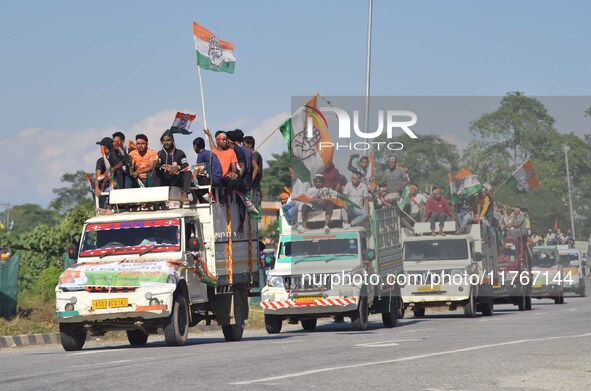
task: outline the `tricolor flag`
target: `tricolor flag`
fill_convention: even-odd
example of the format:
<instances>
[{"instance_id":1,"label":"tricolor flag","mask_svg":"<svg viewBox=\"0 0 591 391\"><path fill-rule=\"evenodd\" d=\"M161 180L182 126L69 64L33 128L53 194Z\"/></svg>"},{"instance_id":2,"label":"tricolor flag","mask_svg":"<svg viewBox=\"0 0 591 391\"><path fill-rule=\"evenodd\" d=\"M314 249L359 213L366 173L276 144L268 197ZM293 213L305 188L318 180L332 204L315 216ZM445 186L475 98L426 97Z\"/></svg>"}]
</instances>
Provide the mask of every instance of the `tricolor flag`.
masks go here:
<instances>
[{"instance_id":1,"label":"tricolor flag","mask_svg":"<svg viewBox=\"0 0 591 391\"><path fill-rule=\"evenodd\" d=\"M448 177L450 182L451 198L452 204L456 204L458 198L463 197L469 197L477 193L482 189L482 185L478 179L478 175L473 174L469 169L463 168L457 173L455 177L448 173Z\"/></svg>"},{"instance_id":2,"label":"tricolor flag","mask_svg":"<svg viewBox=\"0 0 591 391\"><path fill-rule=\"evenodd\" d=\"M203 27L193 21L193 29L197 60L197 64L203 69L222 72L233 73L236 59L233 55L234 46L228 42L221 40L216 36Z\"/></svg>"},{"instance_id":3,"label":"tricolor flag","mask_svg":"<svg viewBox=\"0 0 591 391\"><path fill-rule=\"evenodd\" d=\"M527 159L512 175L507 182L508 187L511 188L514 192L522 194L527 192L529 188L536 187L540 187L541 183L536 177L534 169L533 164L530 159Z\"/></svg>"},{"instance_id":4,"label":"tricolor flag","mask_svg":"<svg viewBox=\"0 0 591 391\"><path fill-rule=\"evenodd\" d=\"M322 113L317 108L317 99L318 95L316 94L301 107L287 120L279 127L280 131L283 137L287 142L290 159L295 175L304 182L310 182L313 175L320 172L331 163L334 153L334 148L332 145L332 139L328 131L328 124Z\"/></svg>"},{"instance_id":5,"label":"tricolor flag","mask_svg":"<svg viewBox=\"0 0 591 391\"><path fill-rule=\"evenodd\" d=\"M177 112L176 116L170 129L168 134L173 134L178 133L186 135L186 134L190 134L192 133L188 130L192 122L197 116L193 114L188 114Z\"/></svg>"}]
</instances>

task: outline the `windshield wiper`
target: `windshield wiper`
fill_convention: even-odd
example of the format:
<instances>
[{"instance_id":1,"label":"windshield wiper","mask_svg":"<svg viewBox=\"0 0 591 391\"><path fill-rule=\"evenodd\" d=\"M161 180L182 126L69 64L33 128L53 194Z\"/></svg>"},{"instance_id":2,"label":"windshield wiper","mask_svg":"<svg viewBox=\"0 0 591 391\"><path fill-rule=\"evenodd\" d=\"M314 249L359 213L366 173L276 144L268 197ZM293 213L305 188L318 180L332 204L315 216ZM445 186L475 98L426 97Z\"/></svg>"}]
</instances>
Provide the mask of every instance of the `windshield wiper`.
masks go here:
<instances>
[{"instance_id":1,"label":"windshield wiper","mask_svg":"<svg viewBox=\"0 0 591 391\"><path fill-rule=\"evenodd\" d=\"M121 249L123 249L126 247L116 247L118 248L113 248L111 251L100 255L99 258L101 259L105 257L106 256L114 254L116 252Z\"/></svg>"},{"instance_id":2,"label":"windshield wiper","mask_svg":"<svg viewBox=\"0 0 591 391\"><path fill-rule=\"evenodd\" d=\"M157 248L163 247L172 246L172 244L156 244L154 245L153 245L149 248L145 250L141 253L139 255L140 257L146 254L151 252Z\"/></svg>"}]
</instances>

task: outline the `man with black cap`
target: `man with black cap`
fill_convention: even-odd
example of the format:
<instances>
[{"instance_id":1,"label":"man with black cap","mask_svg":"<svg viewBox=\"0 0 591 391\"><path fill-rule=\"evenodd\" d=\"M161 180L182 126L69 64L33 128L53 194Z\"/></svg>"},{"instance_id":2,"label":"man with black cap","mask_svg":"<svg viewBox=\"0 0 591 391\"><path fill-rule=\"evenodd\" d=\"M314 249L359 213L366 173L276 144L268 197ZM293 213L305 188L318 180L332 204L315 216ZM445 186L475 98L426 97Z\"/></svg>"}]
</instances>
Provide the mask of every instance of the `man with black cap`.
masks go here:
<instances>
[{"instance_id":1,"label":"man with black cap","mask_svg":"<svg viewBox=\"0 0 591 391\"><path fill-rule=\"evenodd\" d=\"M173 134L168 130L163 133L160 139L163 147L161 151L159 151L154 178L154 186L174 186L182 188L181 202L185 205L189 203L188 193L190 189L191 181L191 173L186 170L189 165L185 154L181 149L176 149Z\"/></svg>"},{"instance_id":2,"label":"man with black cap","mask_svg":"<svg viewBox=\"0 0 591 391\"><path fill-rule=\"evenodd\" d=\"M103 157L97 160L96 170L100 170L105 173L105 179L106 181L112 174L115 180L117 188L124 188L125 174L122 168L124 165L124 157L120 150L114 147L113 139L105 136L102 140L96 143L102 147L104 151ZM95 181L95 191L100 189L100 182L97 177ZM99 190L98 194L100 194Z\"/></svg>"}]
</instances>

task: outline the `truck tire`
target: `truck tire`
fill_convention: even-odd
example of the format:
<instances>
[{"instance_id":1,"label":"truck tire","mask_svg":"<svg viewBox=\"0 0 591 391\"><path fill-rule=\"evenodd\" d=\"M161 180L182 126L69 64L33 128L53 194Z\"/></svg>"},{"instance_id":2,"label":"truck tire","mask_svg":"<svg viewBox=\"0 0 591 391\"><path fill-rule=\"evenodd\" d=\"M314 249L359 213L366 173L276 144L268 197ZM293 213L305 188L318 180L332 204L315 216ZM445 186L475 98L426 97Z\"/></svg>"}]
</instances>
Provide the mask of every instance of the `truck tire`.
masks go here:
<instances>
[{"instance_id":1,"label":"truck tire","mask_svg":"<svg viewBox=\"0 0 591 391\"><path fill-rule=\"evenodd\" d=\"M357 310L353 311L350 316L353 330L358 331L363 331L367 330L368 324L369 311L368 304L368 300L366 294L362 293Z\"/></svg>"},{"instance_id":2,"label":"truck tire","mask_svg":"<svg viewBox=\"0 0 591 391\"><path fill-rule=\"evenodd\" d=\"M301 325L303 329L307 331L311 331L315 329L317 325L317 319L315 318L313 319L305 319L301 320Z\"/></svg>"},{"instance_id":3,"label":"truck tire","mask_svg":"<svg viewBox=\"0 0 591 391\"><path fill-rule=\"evenodd\" d=\"M163 321L163 326L166 343L170 346L180 346L185 345L188 338L189 328L189 316L187 300L183 294L179 292L179 293L175 295L173 303L173 308L170 316Z\"/></svg>"},{"instance_id":4,"label":"truck tire","mask_svg":"<svg viewBox=\"0 0 591 391\"><path fill-rule=\"evenodd\" d=\"M246 311L247 311L244 307L244 303L243 296L240 291L241 290L236 289L233 294L234 296L234 318L235 324L231 325L223 325L222 328L223 334L227 342L240 341L243 335L245 319Z\"/></svg>"},{"instance_id":5,"label":"truck tire","mask_svg":"<svg viewBox=\"0 0 591 391\"><path fill-rule=\"evenodd\" d=\"M282 319L280 316L276 315L271 315L265 314L264 317L265 327L268 334L276 334L280 333L282 326Z\"/></svg>"},{"instance_id":6,"label":"truck tire","mask_svg":"<svg viewBox=\"0 0 591 391\"><path fill-rule=\"evenodd\" d=\"M128 340L131 345L134 346L144 346L147 342L148 338L148 334L145 333L141 330L135 329L137 330L128 330L126 331Z\"/></svg>"},{"instance_id":7,"label":"truck tire","mask_svg":"<svg viewBox=\"0 0 591 391\"><path fill-rule=\"evenodd\" d=\"M526 309L526 303L527 299L525 295L525 293L524 292L521 296L517 296L513 297L513 301L515 305L517 305L519 311L525 311Z\"/></svg>"},{"instance_id":8,"label":"truck tire","mask_svg":"<svg viewBox=\"0 0 591 391\"><path fill-rule=\"evenodd\" d=\"M473 292L471 292L468 303L465 304L463 308L464 312L464 317L469 318L474 318L476 315L476 301Z\"/></svg>"},{"instance_id":9,"label":"truck tire","mask_svg":"<svg viewBox=\"0 0 591 391\"><path fill-rule=\"evenodd\" d=\"M423 318L425 314L425 308L423 307L418 307L420 308L413 309L413 314L415 318Z\"/></svg>"},{"instance_id":10,"label":"truck tire","mask_svg":"<svg viewBox=\"0 0 591 391\"><path fill-rule=\"evenodd\" d=\"M390 300L392 305L389 312L385 312L381 314L383 323L385 328L392 328L396 326L398 322L398 320L400 313L398 306L398 299L394 297Z\"/></svg>"},{"instance_id":11,"label":"truck tire","mask_svg":"<svg viewBox=\"0 0 591 391\"><path fill-rule=\"evenodd\" d=\"M78 323L59 323L60 341L65 351L76 351L82 349L86 341L87 331L82 324Z\"/></svg>"},{"instance_id":12,"label":"truck tire","mask_svg":"<svg viewBox=\"0 0 591 391\"><path fill-rule=\"evenodd\" d=\"M527 311L532 310L532 301L531 292L527 292L525 298L525 308Z\"/></svg>"},{"instance_id":13,"label":"truck tire","mask_svg":"<svg viewBox=\"0 0 591 391\"><path fill-rule=\"evenodd\" d=\"M565 295L561 294L560 295L554 298L555 304L564 304L564 296Z\"/></svg>"},{"instance_id":14,"label":"truck tire","mask_svg":"<svg viewBox=\"0 0 591 391\"><path fill-rule=\"evenodd\" d=\"M579 292L578 292L580 297L585 297L586 295L586 293L585 280L583 279L580 280L579 288Z\"/></svg>"},{"instance_id":15,"label":"truck tire","mask_svg":"<svg viewBox=\"0 0 591 391\"><path fill-rule=\"evenodd\" d=\"M494 298L491 296L486 296L486 297L485 301L481 304L482 306L482 311L481 311L484 316L492 316L494 313Z\"/></svg>"}]
</instances>

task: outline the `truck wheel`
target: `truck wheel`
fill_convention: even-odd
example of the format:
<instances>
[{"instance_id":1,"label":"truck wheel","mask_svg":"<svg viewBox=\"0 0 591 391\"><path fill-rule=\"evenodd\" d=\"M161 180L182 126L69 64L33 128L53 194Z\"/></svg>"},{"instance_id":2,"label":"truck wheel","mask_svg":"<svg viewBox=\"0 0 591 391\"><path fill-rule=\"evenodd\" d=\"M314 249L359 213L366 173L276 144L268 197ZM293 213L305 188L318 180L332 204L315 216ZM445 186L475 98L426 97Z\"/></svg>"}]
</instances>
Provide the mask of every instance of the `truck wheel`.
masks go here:
<instances>
[{"instance_id":1,"label":"truck wheel","mask_svg":"<svg viewBox=\"0 0 591 391\"><path fill-rule=\"evenodd\" d=\"M413 314L415 318L423 318L426 312L424 307L418 307L420 308L413 309Z\"/></svg>"},{"instance_id":2,"label":"truck wheel","mask_svg":"<svg viewBox=\"0 0 591 391\"><path fill-rule=\"evenodd\" d=\"M525 311L526 309L526 303L527 299L524 293L522 296L520 296L516 297L516 305L518 306L518 310L521 311Z\"/></svg>"},{"instance_id":3,"label":"truck wheel","mask_svg":"<svg viewBox=\"0 0 591 391\"><path fill-rule=\"evenodd\" d=\"M135 329L137 330L128 330L126 331L129 343L133 346L144 346L147 342L148 338L148 334L145 333L141 330Z\"/></svg>"},{"instance_id":4,"label":"truck wheel","mask_svg":"<svg viewBox=\"0 0 591 391\"><path fill-rule=\"evenodd\" d=\"M580 280L579 289L579 296L581 297L585 297L586 295L586 293L585 280L583 279Z\"/></svg>"},{"instance_id":5,"label":"truck wheel","mask_svg":"<svg viewBox=\"0 0 591 391\"><path fill-rule=\"evenodd\" d=\"M476 315L476 301L473 293L471 292L468 303L465 304L463 308L464 312L464 316L467 318L474 318Z\"/></svg>"},{"instance_id":6,"label":"truck wheel","mask_svg":"<svg viewBox=\"0 0 591 391\"><path fill-rule=\"evenodd\" d=\"M394 297L391 300L392 307L390 308L390 312L385 312L381 314L382 316L382 320L385 328L391 328L396 326L397 325L400 312L398 308L398 299Z\"/></svg>"},{"instance_id":7,"label":"truck wheel","mask_svg":"<svg viewBox=\"0 0 591 391\"><path fill-rule=\"evenodd\" d=\"M189 329L189 317L187 300L182 293L178 293L175 297L173 303L173 309L171 315L163 321L163 326L166 343L170 346L180 346L185 345L188 337Z\"/></svg>"},{"instance_id":8,"label":"truck wheel","mask_svg":"<svg viewBox=\"0 0 591 391\"><path fill-rule=\"evenodd\" d=\"M482 305L482 314L485 316L492 316L494 313L494 299L492 296L488 296L487 298L486 296L486 300Z\"/></svg>"},{"instance_id":9,"label":"truck wheel","mask_svg":"<svg viewBox=\"0 0 591 391\"><path fill-rule=\"evenodd\" d=\"M86 341L87 331L82 324L78 323L59 323L60 337L60 341L65 351L76 351L82 349Z\"/></svg>"},{"instance_id":10,"label":"truck wheel","mask_svg":"<svg viewBox=\"0 0 591 391\"><path fill-rule=\"evenodd\" d=\"M242 295L239 290L234 290L234 296L233 300L234 304L234 316L235 324L231 325L223 325L222 329L225 340L229 342L236 341L240 341L243 335L246 310L244 307L244 303Z\"/></svg>"},{"instance_id":11,"label":"truck wheel","mask_svg":"<svg viewBox=\"0 0 591 391\"><path fill-rule=\"evenodd\" d=\"M351 320L352 326L355 331L363 331L367 330L368 324L369 309L368 306L368 300L366 295L362 293L358 307L358 309L352 312L351 316Z\"/></svg>"},{"instance_id":12,"label":"truck wheel","mask_svg":"<svg viewBox=\"0 0 591 391\"><path fill-rule=\"evenodd\" d=\"M282 326L282 319L280 316L276 315L271 315L265 314L264 317L265 327L268 334L275 334L280 333Z\"/></svg>"},{"instance_id":13,"label":"truck wheel","mask_svg":"<svg viewBox=\"0 0 591 391\"><path fill-rule=\"evenodd\" d=\"M554 298L555 304L564 304L564 296L565 295L561 294L560 295Z\"/></svg>"},{"instance_id":14,"label":"truck wheel","mask_svg":"<svg viewBox=\"0 0 591 391\"><path fill-rule=\"evenodd\" d=\"M525 299L525 309L529 311L530 310L532 310L532 298L530 294L526 294Z\"/></svg>"},{"instance_id":15,"label":"truck wheel","mask_svg":"<svg viewBox=\"0 0 591 391\"><path fill-rule=\"evenodd\" d=\"M313 318L315 319L305 319L301 320L301 325L303 329L307 331L311 331L315 329L317 324L317 319Z\"/></svg>"}]
</instances>

